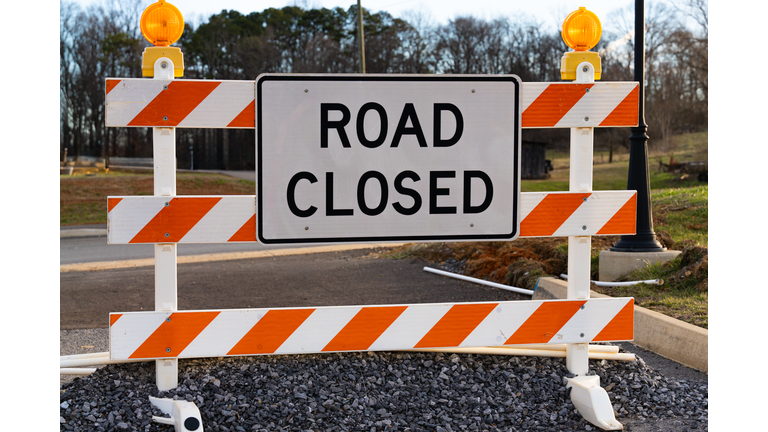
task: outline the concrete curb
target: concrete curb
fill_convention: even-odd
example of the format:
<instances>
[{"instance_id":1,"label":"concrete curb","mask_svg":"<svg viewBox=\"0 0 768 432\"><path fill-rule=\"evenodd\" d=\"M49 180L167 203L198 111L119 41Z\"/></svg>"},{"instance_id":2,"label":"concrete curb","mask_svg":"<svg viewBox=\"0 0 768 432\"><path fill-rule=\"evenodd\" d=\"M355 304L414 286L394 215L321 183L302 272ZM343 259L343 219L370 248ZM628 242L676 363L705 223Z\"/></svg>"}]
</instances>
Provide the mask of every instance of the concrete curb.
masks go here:
<instances>
[{"instance_id":1,"label":"concrete curb","mask_svg":"<svg viewBox=\"0 0 768 432\"><path fill-rule=\"evenodd\" d=\"M708 330L698 327L639 306L634 307L634 337L633 344L651 351L659 355L689 367L708 373ZM568 282L550 277L539 279L533 295L533 300L556 299L566 298ZM608 296L591 291L590 296L594 298L604 298Z\"/></svg>"},{"instance_id":2,"label":"concrete curb","mask_svg":"<svg viewBox=\"0 0 768 432\"><path fill-rule=\"evenodd\" d=\"M74 238L98 236L107 236L107 230L98 228L74 228L70 229L60 229L60 238Z\"/></svg>"},{"instance_id":3,"label":"concrete curb","mask_svg":"<svg viewBox=\"0 0 768 432\"><path fill-rule=\"evenodd\" d=\"M382 244L351 244L320 246L313 246L300 248L280 249L273 249L261 251L235 252L178 256L176 264L183 264L244 259L249 259L309 254L329 252L337 252L364 249L395 247L403 245L405 243L384 243ZM155 262L155 258L140 259L70 264L60 265L60 273L94 271L153 266Z\"/></svg>"}]
</instances>

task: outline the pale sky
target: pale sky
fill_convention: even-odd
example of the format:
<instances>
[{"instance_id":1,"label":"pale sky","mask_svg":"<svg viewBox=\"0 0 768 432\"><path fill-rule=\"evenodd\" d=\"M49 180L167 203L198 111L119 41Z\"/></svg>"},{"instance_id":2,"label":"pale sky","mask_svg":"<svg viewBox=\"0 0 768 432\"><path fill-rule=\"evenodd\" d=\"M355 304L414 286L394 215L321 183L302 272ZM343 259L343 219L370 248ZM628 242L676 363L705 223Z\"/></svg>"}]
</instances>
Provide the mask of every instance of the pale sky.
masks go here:
<instances>
[{"instance_id":1,"label":"pale sky","mask_svg":"<svg viewBox=\"0 0 768 432\"><path fill-rule=\"evenodd\" d=\"M634 7L634 0L537 0L533 1L509 0L361 0L362 7L373 12L386 11L395 17L402 17L407 11L417 11L439 23L444 23L457 16L470 15L484 19L492 19L499 16L513 16L519 14L524 14L538 18L541 22L555 29L559 26L568 14L582 6L595 13L602 21L608 18L610 12L627 6ZM298 5L306 9L325 7L329 8L340 7L346 9L358 1L354 0L175 0L169 2L180 9L187 22L196 26L202 16L206 21L210 15L218 13L223 9L234 10L246 14L253 12L260 12L270 7L279 8L290 5ZM101 0L74 0L82 5L97 3ZM152 1L146 0L147 6Z\"/></svg>"}]
</instances>

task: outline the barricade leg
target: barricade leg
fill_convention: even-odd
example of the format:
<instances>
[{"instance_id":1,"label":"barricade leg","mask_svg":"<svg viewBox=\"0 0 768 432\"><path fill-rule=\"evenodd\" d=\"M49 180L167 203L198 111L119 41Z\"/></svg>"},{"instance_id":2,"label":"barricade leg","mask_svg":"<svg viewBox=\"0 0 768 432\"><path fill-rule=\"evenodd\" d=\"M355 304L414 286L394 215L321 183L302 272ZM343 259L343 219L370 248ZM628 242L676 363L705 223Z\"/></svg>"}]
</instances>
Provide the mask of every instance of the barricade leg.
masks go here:
<instances>
[{"instance_id":1,"label":"barricade leg","mask_svg":"<svg viewBox=\"0 0 768 432\"><path fill-rule=\"evenodd\" d=\"M176 182L175 129L154 127L153 131L154 183L154 195L168 197L169 202L176 194ZM155 311L177 311L177 244L155 244ZM173 359L156 360L156 382L159 390L169 390L178 386L178 359Z\"/></svg>"},{"instance_id":2,"label":"barricade leg","mask_svg":"<svg viewBox=\"0 0 768 432\"><path fill-rule=\"evenodd\" d=\"M177 245L173 244L155 244L155 311L177 311ZM178 386L178 359L162 359L156 360L156 382L158 389L162 391L172 389Z\"/></svg>"},{"instance_id":3,"label":"barricade leg","mask_svg":"<svg viewBox=\"0 0 768 432\"><path fill-rule=\"evenodd\" d=\"M588 235L583 237L569 237L568 242L568 271L567 294L567 299L589 299L590 285L590 277L591 239ZM566 366L571 373L578 375L586 375L588 371L588 343L581 344L566 344Z\"/></svg>"},{"instance_id":4,"label":"barricade leg","mask_svg":"<svg viewBox=\"0 0 768 432\"><path fill-rule=\"evenodd\" d=\"M571 399L580 414L588 421L604 430L619 430L624 428L615 418L614 412L606 391L599 386L599 378L587 375L589 368L588 364L589 358L588 344L566 344L566 365L569 371L577 377L568 379L568 385L571 389ZM593 169L594 127L571 128L569 192L592 192ZM568 240L568 276L567 299L589 299L590 293L591 249L591 236L570 236ZM587 62L578 65L576 82L593 84L595 75L594 66ZM585 231L590 227L584 226Z\"/></svg>"}]
</instances>

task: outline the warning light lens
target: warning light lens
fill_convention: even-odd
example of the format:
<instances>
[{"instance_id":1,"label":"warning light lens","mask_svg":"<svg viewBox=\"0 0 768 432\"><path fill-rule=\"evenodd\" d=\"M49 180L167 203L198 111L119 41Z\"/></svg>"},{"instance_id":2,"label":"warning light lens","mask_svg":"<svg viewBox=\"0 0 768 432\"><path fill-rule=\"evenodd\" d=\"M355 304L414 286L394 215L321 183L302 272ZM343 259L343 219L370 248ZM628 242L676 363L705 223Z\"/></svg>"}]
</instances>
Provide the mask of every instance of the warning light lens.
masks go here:
<instances>
[{"instance_id":1,"label":"warning light lens","mask_svg":"<svg viewBox=\"0 0 768 432\"><path fill-rule=\"evenodd\" d=\"M563 22L562 35L564 41L568 46L576 51L587 51L596 45L600 40L602 29L600 21L596 15L584 7L580 7L577 11L570 13Z\"/></svg>"},{"instance_id":2,"label":"warning light lens","mask_svg":"<svg viewBox=\"0 0 768 432\"><path fill-rule=\"evenodd\" d=\"M183 32L184 26L183 16L177 8L171 4L163 1L159 1L156 3L152 4L145 9L142 15L140 25L141 31L144 37L151 43L156 46L168 46L177 41L181 36Z\"/></svg>"}]
</instances>

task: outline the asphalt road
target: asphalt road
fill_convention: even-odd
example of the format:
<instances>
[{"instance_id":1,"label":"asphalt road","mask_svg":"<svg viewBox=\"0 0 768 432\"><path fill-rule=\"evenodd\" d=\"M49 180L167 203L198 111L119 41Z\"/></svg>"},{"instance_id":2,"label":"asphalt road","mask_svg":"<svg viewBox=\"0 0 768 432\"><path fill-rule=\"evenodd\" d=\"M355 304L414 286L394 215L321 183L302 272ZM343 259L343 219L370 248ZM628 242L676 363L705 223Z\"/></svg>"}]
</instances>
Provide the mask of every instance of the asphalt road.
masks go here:
<instances>
[{"instance_id":1,"label":"asphalt road","mask_svg":"<svg viewBox=\"0 0 768 432\"><path fill-rule=\"evenodd\" d=\"M419 261L371 258L372 249L350 251L198 263L178 264L177 285L178 310L306 306L361 305L442 302L492 301L531 299L528 296L439 276L423 271L424 263ZM107 328L109 312L154 310L154 267L138 267L112 270L61 273L60 281L61 329Z\"/></svg>"},{"instance_id":2,"label":"asphalt road","mask_svg":"<svg viewBox=\"0 0 768 432\"><path fill-rule=\"evenodd\" d=\"M96 235L98 236L60 238L60 265L95 262L129 260L135 259L154 258L154 244L108 244L106 235ZM257 251L286 248L296 246L266 245L258 243L214 243L212 244L178 244L177 249L177 256L190 256L204 254L212 254L234 252Z\"/></svg>"},{"instance_id":3,"label":"asphalt road","mask_svg":"<svg viewBox=\"0 0 768 432\"><path fill-rule=\"evenodd\" d=\"M333 252L183 264L178 264L177 277L178 310L360 305L451 302L530 300L529 296L441 276L424 271L424 267L430 265L418 260L381 258L374 255L384 248ZM154 310L154 267L148 266L108 270L64 272L60 274L60 325L62 330L108 328L109 312ZM621 344L627 351L635 352L655 367L663 368L668 375L680 378L707 380L707 375L656 355L630 344ZM62 254L62 261L71 260ZM148 258L153 253L150 247Z\"/></svg>"}]
</instances>

